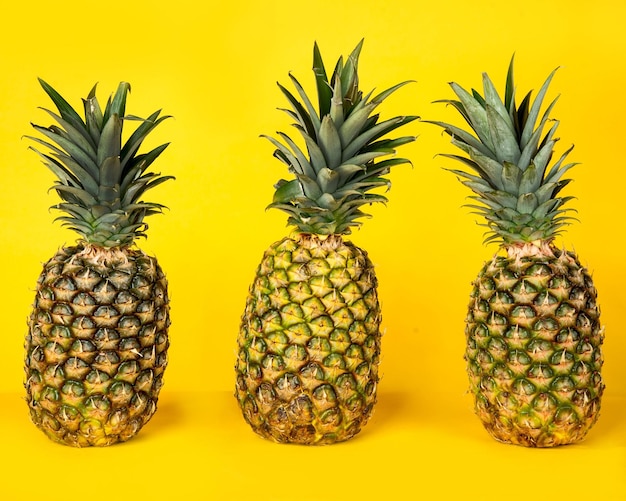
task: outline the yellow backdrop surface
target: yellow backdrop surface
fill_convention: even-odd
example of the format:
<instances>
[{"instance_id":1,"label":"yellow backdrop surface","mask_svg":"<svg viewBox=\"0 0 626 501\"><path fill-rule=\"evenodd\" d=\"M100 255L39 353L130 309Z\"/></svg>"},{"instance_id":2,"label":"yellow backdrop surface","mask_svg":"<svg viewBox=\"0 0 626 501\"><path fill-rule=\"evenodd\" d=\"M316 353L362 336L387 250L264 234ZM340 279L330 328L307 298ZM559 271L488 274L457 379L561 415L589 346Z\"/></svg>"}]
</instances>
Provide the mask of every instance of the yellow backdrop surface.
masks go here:
<instances>
[{"instance_id":1,"label":"yellow backdrop surface","mask_svg":"<svg viewBox=\"0 0 626 501\"><path fill-rule=\"evenodd\" d=\"M626 499L626 335L621 317L626 309L624 250L626 237L619 207L626 179L623 156L626 74L625 2L600 0L574 8L570 0L520 2L448 0L444 2L343 0L207 2L201 1L13 2L0 21L0 171L0 301L3 317L0 356L0 459L0 500L133 498L202 500L477 499L524 499L579 495L601 500ZM436 127L416 121L405 128L419 139L400 151L414 163L392 171L388 206L377 206L351 240L368 251L377 269L384 323L379 401L373 419L356 439L337 446L312 448L274 445L254 436L240 416L233 394L236 337L248 287L264 249L288 233L284 214L265 210L273 194L272 184L287 173L261 135L290 130L289 119L276 108L287 106L275 82L288 84L290 71L312 92L312 43L317 40L329 65L365 38L360 64L362 88L382 90L402 80L416 80L390 97L381 110L383 115L416 114L425 119L458 120L453 111L432 101L453 97L448 81L479 87L483 70L503 89L508 61L515 52L518 95L539 87L551 70L560 65L548 98L562 94L552 116L561 120L559 152L575 143L571 159L582 164L571 171L574 182L568 187L578 218L558 242L575 250L594 275L606 330L604 374L607 386L601 419L583 444L554 450L530 450L494 443L481 428L466 394L463 323L471 281L496 248L482 246L483 230L463 206L469 193L445 168L453 165L437 153L454 151ZM139 245L157 257L169 277L172 314L170 361L157 415L135 440L107 449L75 450L53 444L30 424L22 387L23 341L35 283L43 262L76 237L54 222L52 176L28 148L29 121L47 125L49 119L37 106L52 106L36 80L41 76L77 106L97 81L101 100L123 79L133 84L127 110L141 117L158 108L175 117L158 128L149 144L171 143L154 168L177 179L150 192L150 199L168 205L165 215L152 217L148 238Z\"/></svg>"}]
</instances>

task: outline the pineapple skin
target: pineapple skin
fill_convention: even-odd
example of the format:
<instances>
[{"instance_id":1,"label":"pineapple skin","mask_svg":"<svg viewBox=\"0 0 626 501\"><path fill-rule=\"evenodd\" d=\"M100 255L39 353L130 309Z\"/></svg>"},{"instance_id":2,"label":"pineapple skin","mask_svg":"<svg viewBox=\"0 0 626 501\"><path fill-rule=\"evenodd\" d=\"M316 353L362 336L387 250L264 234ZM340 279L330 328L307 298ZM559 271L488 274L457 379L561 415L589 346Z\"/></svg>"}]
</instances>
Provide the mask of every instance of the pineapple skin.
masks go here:
<instances>
[{"instance_id":1,"label":"pineapple skin","mask_svg":"<svg viewBox=\"0 0 626 501\"><path fill-rule=\"evenodd\" d=\"M238 340L238 355L236 363L236 396L244 418L256 433L274 442L313 445L329 444L347 440L357 434L369 419L376 401L381 334L379 329L381 318L374 268L365 251L336 235L322 239L315 235L301 234L294 238L288 237L272 245L265 253L249 291Z\"/></svg>"},{"instance_id":2,"label":"pineapple skin","mask_svg":"<svg viewBox=\"0 0 626 501\"><path fill-rule=\"evenodd\" d=\"M572 252L558 250L550 245L544 245L538 252L536 247L527 245L535 251L498 256L485 264L473 286L466 325L467 348L465 356L476 413L489 433L498 441L530 447L550 447L575 443L582 440L598 419L604 384L601 376L603 331L600 324L600 310L596 303L597 293L590 275Z\"/></svg>"},{"instance_id":3,"label":"pineapple skin","mask_svg":"<svg viewBox=\"0 0 626 501\"><path fill-rule=\"evenodd\" d=\"M106 446L129 440L147 423L155 412L167 362L169 315L169 304L166 278L156 260L139 250L126 247L109 249L80 244L59 250L45 265L39 277L25 345L26 394L31 418L35 425L55 442L71 446Z\"/></svg>"}]
</instances>

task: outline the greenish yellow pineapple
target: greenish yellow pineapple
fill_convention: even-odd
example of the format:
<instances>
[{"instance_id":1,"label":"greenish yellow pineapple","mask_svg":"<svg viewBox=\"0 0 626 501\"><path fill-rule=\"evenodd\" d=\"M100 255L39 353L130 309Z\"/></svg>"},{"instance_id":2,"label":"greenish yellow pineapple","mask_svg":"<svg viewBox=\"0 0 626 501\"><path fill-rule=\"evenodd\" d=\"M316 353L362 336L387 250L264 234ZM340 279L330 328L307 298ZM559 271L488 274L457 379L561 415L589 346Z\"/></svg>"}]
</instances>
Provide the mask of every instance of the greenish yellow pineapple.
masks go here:
<instances>
[{"instance_id":1,"label":"greenish yellow pineapple","mask_svg":"<svg viewBox=\"0 0 626 501\"><path fill-rule=\"evenodd\" d=\"M569 219L563 205L572 198L558 195L571 180L562 177L575 163L565 163L571 147L552 163L558 122L548 118L557 100L555 98L541 114L542 103L554 73L549 76L533 101L529 92L518 107L514 98L513 64L511 60L503 102L488 76L483 74L484 95L468 92L455 83L450 84L458 99L442 101L455 107L466 120L472 133L447 123L437 122L452 138L452 143L464 152L465 156L445 155L463 163L470 171L452 170L475 194L473 208L485 218L489 233L486 241L498 241L502 252L485 264L473 286L466 325L467 348L466 353L471 392L475 399L475 411L490 434L499 441L533 447L549 447L581 441L598 418L604 385L601 377L603 332L592 278L573 252L558 249L553 242Z\"/></svg>"},{"instance_id":2,"label":"greenish yellow pineapple","mask_svg":"<svg viewBox=\"0 0 626 501\"><path fill-rule=\"evenodd\" d=\"M318 47L314 45L313 68L317 83L319 113L297 80L290 76L301 100L280 85L291 106L287 112L304 138L306 153L284 133L278 133L284 142L268 137L276 147L275 156L287 165L295 179L278 181L272 206L289 214L288 223L296 228L294 234L272 245L265 253L249 291L238 340L236 395L245 419L259 435L277 442L307 444L326 444L350 439L365 425L375 404L380 350L380 306L378 301L374 268L365 251L343 238L366 214L360 209L363 205L386 201L386 197L369 191L389 185L384 177L393 166L408 163L404 158L380 159L394 153L396 147L413 141L414 137L382 138L389 132L414 120L413 116L397 117L382 121L372 112L382 101L406 82L401 83L372 98L359 90L357 67L362 41L345 61L339 59L329 81Z\"/></svg>"},{"instance_id":3,"label":"greenish yellow pineapple","mask_svg":"<svg viewBox=\"0 0 626 501\"><path fill-rule=\"evenodd\" d=\"M54 188L62 200L55 208L65 213L58 219L79 234L78 244L60 249L44 266L39 278L25 346L26 393L32 421L52 440L71 446L104 446L127 440L134 436L154 414L167 362L169 307L166 277L155 259L133 246L136 237L145 236L145 217L162 211L163 205L141 200L143 193L172 177L149 172L148 168L167 146L167 143L141 155L137 152L145 138L165 117L158 110L144 120L125 114L126 97L131 87L123 81L102 111L95 94L95 86L84 101L84 120L47 82L39 81L58 109L58 114L45 109L59 125L32 126L46 138L29 137L49 152L35 150L57 178ZM121 138L124 122L136 120L140 124L124 143Z\"/></svg>"}]
</instances>

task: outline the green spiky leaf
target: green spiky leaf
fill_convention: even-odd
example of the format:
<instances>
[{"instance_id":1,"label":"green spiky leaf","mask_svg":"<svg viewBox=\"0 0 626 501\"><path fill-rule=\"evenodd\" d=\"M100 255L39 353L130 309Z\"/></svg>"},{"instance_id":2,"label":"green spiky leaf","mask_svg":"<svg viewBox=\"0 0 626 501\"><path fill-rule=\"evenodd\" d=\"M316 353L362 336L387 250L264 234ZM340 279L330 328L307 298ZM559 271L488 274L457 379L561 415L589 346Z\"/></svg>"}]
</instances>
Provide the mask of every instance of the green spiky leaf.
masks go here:
<instances>
[{"instance_id":1,"label":"green spiky leaf","mask_svg":"<svg viewBox=\"0 0 626 501\"><path fill-rule=\"evenodd\" d=\"M545 128L558 97L551 101L542 113L543 103L556 70L551 72L534 99L529 91L520 104L516 105L512 57L507 72L504 99L500 96L488 75L483 73L483 86L484 96L474 89L470 94L454 81L451 86L458 99L437 101L452 105L469 125L469 130L439 121L428 122L443 128L451 137L452 144L462 150L467 156L444 154L443 156L461 162L470 172L452 170L468 188L476 194L472 208L484 219L489 230L486 242L499 241L507 245L545 239L550 242L569 218L563 215L568 209L562 207L571 197L557 197L570 180L562 179L563 174L575 164L563 164L570 148L550 167L557 141L555 134L558 124L558 120L545 132Z\"/></svg>"},{"instance_id":2,"label":"green spiky leaf","mask_svg":"<svg viewBox=\"0 0 626 501\"><path fill-rule=\"evenodd\" d=\"M132 244L135 238L145 235L146 224L142 221L147 216L161 212L163 206L157 203L140 201L141 196L148 190L173 177L145 172L151 163L166 149L167 143L155 148L147 153L136 154L145 137L166 117L159 117L160 111L155 112L146 120L125 113L129 84L121 81L115 93L108 101L103 113L97 98L95 84L83 101L84 120L53 87L40 79L43 88L59 110L59 114L44 109L58 124L46 127L33 124L34 129L47 138L29 137L36 145L49 149L48 153L41 152L36 147L31 147L40 157L45 165L55 174L57 181L53 186L63 202L52 207L65 213L59 219L63 225L77 232L84 241L103 246L124 246ZM139 121L140 125L125 143L121 140L124 121Z\"/></svg>"}]
</instances>

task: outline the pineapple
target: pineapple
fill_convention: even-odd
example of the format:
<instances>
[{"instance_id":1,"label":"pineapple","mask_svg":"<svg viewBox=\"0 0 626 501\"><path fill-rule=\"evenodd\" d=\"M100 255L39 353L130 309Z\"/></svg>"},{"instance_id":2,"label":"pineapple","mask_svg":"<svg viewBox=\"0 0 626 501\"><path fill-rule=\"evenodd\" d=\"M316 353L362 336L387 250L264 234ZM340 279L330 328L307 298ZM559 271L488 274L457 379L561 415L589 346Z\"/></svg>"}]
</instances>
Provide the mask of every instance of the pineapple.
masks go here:
<instances>
[{"instance_id":1,"label":"pineapple","mask_svg":"<svg viewBox=\"0 0 626 501\"><path fill-rule=\"evenodd\" d=\"M51 440L71 446L106 446L132 438L154 414L167 360L169 307L166 278L156 259L133 246L135 239L145 235L147 226L143 218L162 211L163 205L140 200L146 191L171 178L146 171L152 162L165 150L167 143L143 154L136 154L145 138L165 117L158 110L144 120L125 114L126 98L131 86L123 81L102 111L93 89L84 101L85 120L48 84L40 79L41 85L58 109L58 113L45 110L58 124L47 127L32 125L43 137L28 137L50 151L45 153L31 147L57 177L54 188L63 202L53 207L64 214L57 219L80 235L76 245L61 248L44 266L39 277L25 345L25 386L31 419ZM134 120L140 123L126 141L122 142L123 123Z\"/></svg>"},{"instance_id":2,"label":"pineapple","mask_svg":"<svg viewBox=\"0 0 626 501\"><path fill-rule=\"evenodd\" d=\"M512 58L508 71L503 102L487 74L483 74L484 96L474 90L470 93L454 82L451 86L458 99L440 101L452 105L468 122L471 132L443 122L431 122L442 127L452 138L452 143L466 155L444 155L462 163L468 170L452 170L474 194L470 206L486 219L487 242L499 242L500 252L484 265L473 285L466 324L466 362L476 413L489 433L498 441L532 447L550 447L581 441L598 418L604 385L601 377L603 330L600 325L600 312L592 279L574 252L557 248L553 240L572 219L564 206L572 197L560 196L560 192L571 180L562 176L576 164L565 161L573 146L552 162L559 122L548 118L557 100L555 99L540 113L544 98L556 70L550 74L533 100L530 93L516 106Z\"/></svg>"},{"instance_id":3,"label":"pineapple","mask_svg":"<svg viewBox=\"0 0 626 501\"><path fill-rule=\"evenodd\" d=\"M319 113L296 78L289 76L301 100L279 84L291 107L287 112L304 138L306 154L285 133L277 133L284 142L265 136L276 148L274 156L287 165L294 179L278 181L271 206L288 213L288 224L296 228L293 233L270 246L265 253L250 287L241 323L236 364L236 396L244 417L254 431L263 437L280 443L327 444L346 440L358 433L368 420L375 404L378 376L381 313L374 268L366 252L344 238L365 214L361 209L363 205L386 201L385 197L370 190L390 185L384 177L394 166L407 163L405 158L387 158L398 146L414 141L414 137L382 138L389 132L414 120L414 116L397 117L382 121L372 111L387 97L408 82L402 82L373 97L360 91L357 67L362 45L362 40L346 60L339 58L329 81L318 46L314 44L313 61L319 104Z\"/></svg>"}]
</instances>

